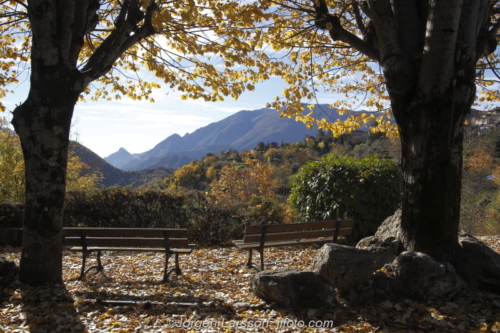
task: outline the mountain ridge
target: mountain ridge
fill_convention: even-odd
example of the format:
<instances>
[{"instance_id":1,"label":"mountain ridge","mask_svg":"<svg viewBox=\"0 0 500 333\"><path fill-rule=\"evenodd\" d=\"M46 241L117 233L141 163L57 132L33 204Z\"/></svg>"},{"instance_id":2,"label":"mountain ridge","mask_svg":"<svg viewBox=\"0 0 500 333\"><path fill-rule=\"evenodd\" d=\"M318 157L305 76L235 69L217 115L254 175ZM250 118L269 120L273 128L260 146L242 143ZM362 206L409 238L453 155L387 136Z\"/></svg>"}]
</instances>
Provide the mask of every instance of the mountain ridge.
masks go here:
<instances>
[{"instance_id":1,"label":"mountain ridge","mask_svg":"<svg viewBox=\"0 0 500 333\"><path fill-rule=\"evenodd\" d=\"M234 149L239 151L247 149L251 150L260 142L268 143L273 142L292 142L302 141L306 135L315 135L318 129L315 125L312 129L307 129L303 123L295 121L295 119L281 118L275 109L264 108L255 110L243 110L235 113L219 121L209 124L183 136L176 133L169 136L147 151L140 154L126 163L114 166L130 171L161 166L179 168L181 163L187 164L194 159L199 159L209 152L216 153L228 149ZM345 120L350 114L338 115L335 109L329 109L327 104L319 104L312 110L316 118L329 117L331 122L337 119ZM103 158L113 165L116 152L105 158ZM368 130L365 126L362 130Z\"/></svg>"}]
</instances>

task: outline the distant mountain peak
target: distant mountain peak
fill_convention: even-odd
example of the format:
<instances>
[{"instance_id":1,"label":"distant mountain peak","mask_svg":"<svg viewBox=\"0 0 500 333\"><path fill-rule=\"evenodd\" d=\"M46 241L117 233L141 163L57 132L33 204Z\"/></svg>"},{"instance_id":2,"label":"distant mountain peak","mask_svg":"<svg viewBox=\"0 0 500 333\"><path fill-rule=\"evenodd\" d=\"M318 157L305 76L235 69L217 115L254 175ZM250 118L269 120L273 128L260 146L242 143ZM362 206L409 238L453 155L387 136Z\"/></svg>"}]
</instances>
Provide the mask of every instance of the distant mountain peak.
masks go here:
<instances>
[{"instance_id":1,"label":"distant mountain peak","mask_svg":"<svg viewBox=\"0 0 500 333\"><path fill-rule=\"evenodd\" d=\"M135 159L136 158L125 149L126 148L121 147L118 151L104 158L105 161L114 166L118 168L122 168L125 165L131 161Z\"/></svg>"}]
</instances>

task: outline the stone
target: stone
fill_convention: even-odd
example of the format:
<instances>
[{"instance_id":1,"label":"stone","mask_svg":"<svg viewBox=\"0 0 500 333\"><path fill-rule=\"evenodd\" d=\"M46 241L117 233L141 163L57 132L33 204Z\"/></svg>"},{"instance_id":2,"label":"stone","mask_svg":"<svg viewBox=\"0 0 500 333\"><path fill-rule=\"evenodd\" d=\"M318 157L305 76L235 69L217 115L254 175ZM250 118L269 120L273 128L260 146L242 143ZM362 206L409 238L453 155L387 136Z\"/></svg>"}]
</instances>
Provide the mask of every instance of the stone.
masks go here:
<instances>
[{"instance_id":1,"label":"stone","mask_svg":"<svg viewBox=\"0 0 500 333\"><path fill-rule=\"evenodd\" d=\"M369 251L373 253L375 258L374 263L374 270L378 270L388 263L392 263L396 258L400 252L399 251L401 242L393 236L389 237L379 236L370 236L360 240L356 246L356 248L365 250Z\"/></svg>"},{"instance_id":2,"label":"stone","mask_svg":"<svg viewBox=\"0 0 500 333\"><path fill-rule=\"evenodd\" d=\"M449 263L442 263L445 267L444 275L434 278L429 281L428 287L425 291L424 296L430 299L438 299L449 300L451 299L460 292L462 292L466 286L464 282L458 275L455 270L454 266Z\"/></svg>"},{"instance_id":3,"label":"stone","mask_svg":"<svg viewBox=\"0 0 500 333\"><path fill-rule=\"evenodd\" d=\"M405 251L399 255L389 268L395 277L404 289L407 296L413 298L419 298L423 297L428 299L449 298L455 295L462 287L462 281L457 275L453 266L447 263L442 263L438 262L428 255L423 253L410 251Z\"/></svg>"},{"instance_id":4,"label":"stone","mask_svg":"<svg viewBox=\"0 0 500 333\"><path fill-rule=\"evenodd\" d=\"M369 251L332 243L327 243L317 253L313 263L313 272L317 273L331 285L335 287L341 295L347 294L350 289L367 281L373 275L374 269L374 264L375 256Z\"/></svg>"},{"instance_id":5,"label":"stone","mask_svg":"<svg viewBox=\"0 0 500 333\"><path fill-rule=\"evenodd\" d=\"M251 288L255 295L269 303L274 302L280 306L287 308L314 308L323 307L332 308L336 306L337 302L336 294L328 284L318 275L309 271L279 269L271 271L263 271L256 274L251 278Z\"/></svg>"},{"instance_id":6,"label":"stone","mask_svg":"<svg viewBox=\"0 0 500 333\"><path fill-rule=\"evenodd\" d=\"M456 258L454 265L459 275L473 287L487 291L496 293L500 293L500 255L476 238L469 234L461 234L459 237L459 246L457 247Z\"/></svg>"},{"instance_id":7,"label":"stone","mask_svg":"<svg viewBox=\"0 0 500 333\"><path fill-rule=\"evenodd\" d=\"M401 230L401 222L402 210L398 209L393 215L387 218L382 223L376 231L375 236L383 237L387 238L388 237L394 237L400 241L402 233Z\"/></svg>"},{"instance_id":8,"label":"stone","mask_svg":"<svg viewBox=\"0 0 500 333\"><path fill-rule=\"evenodd\" d=\"M385 265L382 269L376 272L371 279L350 292L350 300L355 304L360 304L374 302L381 302L386 300L395 301L402 298L407 298L417 300L431 300L436 299L449 300L463 291L465 286L462 279L457 275L453 266L448 263L440 263L436 261L431 257L423 253L409 251L405 251L396 258L393 263Z\"/></svg>"},{"instance_id":9,"label":"stone","mask_svg":"<svg viewBox=\"0 0 500 333\"><path fill-rule=\"evenodd\" d=\"M368 281L350 290L349 296L349 300L352 305L366 305L372 303L381 303L388 300L394 301L403 298L404 293L401 286L391 273L389 270L377 270Z\"/></svg>"}]
</instances>

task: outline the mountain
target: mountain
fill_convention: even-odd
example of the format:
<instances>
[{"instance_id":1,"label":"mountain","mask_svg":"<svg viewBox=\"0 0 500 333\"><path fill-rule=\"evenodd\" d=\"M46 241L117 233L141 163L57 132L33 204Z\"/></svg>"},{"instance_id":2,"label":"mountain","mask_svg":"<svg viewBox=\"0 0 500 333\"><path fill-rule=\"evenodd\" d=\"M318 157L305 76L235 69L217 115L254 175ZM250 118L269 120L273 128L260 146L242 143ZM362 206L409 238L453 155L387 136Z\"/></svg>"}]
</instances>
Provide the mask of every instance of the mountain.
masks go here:
<instances>
[{"instance_id":1,"label":"mountain","mask_svg":"<svg viewBox=\"0 0 500 333\"><path fill-rule=\"evenodd\" d=\"M174 134L159 143L152 149L141 154L120 168L127 170L139 170L145 168L162 166L177 167L182 163L186 164L193 159L198 159L205 156L207 152L218 153L229 148L240 151L246 149L251 150L260 142L268 143L273 142L292 142L303 141L306 135L316 135L318 128L307 129L303 123L287 118L280 118L278 112L274 109L266 108L252 111L248 110L240 111L220 121L212 123L193 132L184 135ZM338 119L345 120L349 114L339 116L335 109L328 109L328 105L316 105L314 109L315 117L328 119L332 122Z\"/></svg>"},{"instance_id":2,"label":"mountain","mask_svg":"<svg viewBox=\"0 0 500 333\"><path fill-rule=\"evenodd\" d=\"M100 184L106 187L113 186L125 186L138 187L153 180L160 180L173 173L174 169L166 167L150 168L138 171L124 171L113 166L86 147L76 142L71 142L71 148L82 161L90 167L90 172L99 171L103 174L103 180Z\"/></svg>"},{"instance_id":3,"label":"mountain","mask_svg":"<svg viewBox=\"0 0 500 333\"><path fill-rule=\"evenodd\" d=\"M120 168L124 166L129 162L134 159L136 158L124 148L120 148L118 151L104 158L105 161L114 166L118 168Z\"/></svg>"}]
</instances>

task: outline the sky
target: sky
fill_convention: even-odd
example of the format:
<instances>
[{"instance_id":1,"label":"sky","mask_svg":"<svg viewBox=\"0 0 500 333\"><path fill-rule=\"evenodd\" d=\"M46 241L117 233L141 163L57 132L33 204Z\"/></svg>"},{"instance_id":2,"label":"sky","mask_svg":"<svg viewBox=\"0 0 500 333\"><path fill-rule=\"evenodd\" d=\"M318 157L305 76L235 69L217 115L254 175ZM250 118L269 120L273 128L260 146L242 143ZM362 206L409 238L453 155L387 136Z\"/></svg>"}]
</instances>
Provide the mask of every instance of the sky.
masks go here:
<instances>
[{"instance_id":1,"label":"sky","mask_svg":"<svg viewBox=\"0 0 500 333\"><path fill-rule=\"evenodd\" d=\"M265 108L266 103L273 101L275 96L281 95L286 83L279 78L273 76L270 80L257 84L255 90L246 92L237 100L225 96L225 102L206 102L202 100L181 100L182 93L163 87L152 92L155 103L140 101L134 101L124 96L120 101L102 101L94 102L89 100L85 103L77 103L73 117L72 138L76 140L103 158L123 148L132 153L142 153L151 149L160 142L175 133L183 136L211 123L219 121L241 110L254 110ZM5 97L1 100L6 105L6 110L0 117L7 117L10 121L12 112L16 106L24 101L29 89L29 83L25 81L11 88L16 92ZM319 98L319 103L334 103L334 96L324 95Z\"/></svg>"},{"instance_id":2,"label":"sky","mask_svg":"<svg viewBox=\"0 0 500 333\"><path fill-rule=\"evenodd\" d=\"M76 140L103 158L108 156L122 148L131 153L144 153L171 135L176 133L183 136L211 123L219 121L241 110L255 110L264 108L267 103L273 101L276 96L281 96L284 88L288 85L280 78L272 76L269 80L256 84L254 91L248 91L242 94L238 101L226 96L224 102L206 102L202 100L181 100L182 93L165 87L153 90L154 103L143 101L135 101L124 96L118 101L90 101L77 103L73 117L72 134L71 139ZM16 92L1 99L7 110L0 117L12 118L11 113L17 105L23 102L28 94L29 86L29 80L21 80L18 85L8 87ZM337 98L345 98L332 93L324 94L319 93L317 97L317 102L323 104L333 104ZM478 109L488 109L492 107L485 106ZM493 89L500 88L497 84Z\"/></svg>"}]
</instances>

